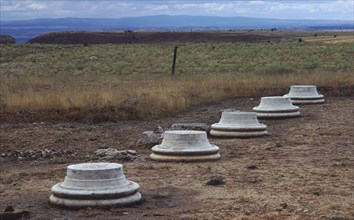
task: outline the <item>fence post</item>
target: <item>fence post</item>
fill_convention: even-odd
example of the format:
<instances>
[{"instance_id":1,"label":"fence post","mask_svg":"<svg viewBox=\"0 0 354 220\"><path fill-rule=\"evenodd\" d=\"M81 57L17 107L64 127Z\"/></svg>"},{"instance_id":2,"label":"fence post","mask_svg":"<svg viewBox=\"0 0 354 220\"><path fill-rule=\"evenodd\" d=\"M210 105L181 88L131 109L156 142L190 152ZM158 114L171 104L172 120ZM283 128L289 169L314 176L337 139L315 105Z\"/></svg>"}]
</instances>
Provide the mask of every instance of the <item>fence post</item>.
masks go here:
<instances>
[{"instance_id":1,"label":"fence post","mask_svg":"<svg viewBox=\"0 0 354 220\"><path fill-rule=\"evenodd\" d=\"M172 68L172 75L174 75L175 71L176 60L177 54L177 50L178 46L175 46L174 50L174 54Z\"/></svg>"}]
</instances>

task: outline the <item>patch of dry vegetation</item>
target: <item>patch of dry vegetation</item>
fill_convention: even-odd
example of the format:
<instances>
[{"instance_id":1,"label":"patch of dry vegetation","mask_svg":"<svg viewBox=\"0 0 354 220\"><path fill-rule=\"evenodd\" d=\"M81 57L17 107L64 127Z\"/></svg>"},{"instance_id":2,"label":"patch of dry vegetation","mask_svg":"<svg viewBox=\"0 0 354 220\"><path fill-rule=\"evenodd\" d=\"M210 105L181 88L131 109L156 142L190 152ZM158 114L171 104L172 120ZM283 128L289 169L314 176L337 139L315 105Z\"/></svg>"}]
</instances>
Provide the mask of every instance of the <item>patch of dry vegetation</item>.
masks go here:
<instances>
[{"instance_id":1,"label":"patch of dry vegetation","mask_svg":"<svg viewBox=\"0 0 354 220\"><path fill-rule=\"evenodd\" d=\"M321 35L315 34L312 36L307 36L303 37L303 40L306 42L317 42L332 43L336 44L337 43L354 43L354 38L353 34L347 35L337 35L337 33L333 33L333 35Z\"/></svg>"},{"instance_id":2,"label":"patch of dry vegetation","mask_svg":"<svg viewBox=\"0 0 354 220\"><path fill-rule=\"evenodd\" d=\"M353 47L351 43L326 44L321 42L305 43L294 42L268 43L191 43L180 46L178 53L176 75L170 76L173 45L91 45L87 46L75 45L6 45L0 46L1 52L0 64L1 72L0 104L2 113L13 113L21 111L69 111L75 109L84 114L89 110L98 110L96 115L108 110L117 118L125 119L130 118L159 117L173 114L194 106L216 102L226 98L245 96L257 96L275 94L286 91L291 84L314 84L318 86L349 87L354 85Z\"/></svg>"}]
</instances>

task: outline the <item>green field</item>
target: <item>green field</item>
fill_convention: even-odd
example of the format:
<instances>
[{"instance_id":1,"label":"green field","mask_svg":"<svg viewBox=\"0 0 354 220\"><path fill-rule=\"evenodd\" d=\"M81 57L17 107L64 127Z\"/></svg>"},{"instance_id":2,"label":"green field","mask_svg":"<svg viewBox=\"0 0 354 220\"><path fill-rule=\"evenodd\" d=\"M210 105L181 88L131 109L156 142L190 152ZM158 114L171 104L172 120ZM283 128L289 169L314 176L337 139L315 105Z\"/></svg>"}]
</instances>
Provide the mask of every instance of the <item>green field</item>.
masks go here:
<instances>
[{"instance_id":1,"label":"green field","mask_svg":"<svg viewBox=\"0 0 354 220\"><path fill-rule=\"evenodd\" d=\"M227 98L245 96L280 95L278 91L286 91L291 84L314 84L318 86L343 87L352 87L354 83L353 42L342 40L327 42L304 37L305 41L300 42L296 39L273 43L188 43L179 45L175 75L171 76L171 70L174 45L170 44L102 45L37 45L33 44L11 45L0 45L0 112L10 114L21 111L33 111L37 112L81 110L81 114L93 110L109 110L114 112L116 118L122 119L135 118L154 118L173 114L184 110L192 106L214 103ZM339 35L336 39L343 39Z\"/></svg>"}]
</instances>

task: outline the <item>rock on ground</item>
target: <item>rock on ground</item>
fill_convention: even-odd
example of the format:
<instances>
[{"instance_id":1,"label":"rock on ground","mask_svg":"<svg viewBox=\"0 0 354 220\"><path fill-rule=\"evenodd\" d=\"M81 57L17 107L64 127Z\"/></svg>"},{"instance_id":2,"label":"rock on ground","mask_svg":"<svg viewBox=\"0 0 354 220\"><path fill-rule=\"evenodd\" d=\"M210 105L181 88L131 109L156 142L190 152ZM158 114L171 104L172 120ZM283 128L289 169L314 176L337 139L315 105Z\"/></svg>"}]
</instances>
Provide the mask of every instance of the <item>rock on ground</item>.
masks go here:
<instances>
[{"instance_id":1,"label":"rock on ground","mask_svg":"<svg viewBox=\"0 0 354 220\"><path fill-rule=\"evenodd\" d=\"M174 123L173 125L172 123L170 130L191 130L202 131L206 131L209 136L210 130L210 126L205 123Z\"/></svg>"},{"instance_id":2,"label":"rock on ground","mask_svg":"<svg viewBox=\"0 0 354 220\"><path fill-rule=\"evenodd\" d=\"M164 135L164 133L163 129L159 126L155 128L154 131L147 131L143 132L142 138L139 139L137 143L140 146L151 147L157 145L161 143Z\"/></svg>"}]
</instances>

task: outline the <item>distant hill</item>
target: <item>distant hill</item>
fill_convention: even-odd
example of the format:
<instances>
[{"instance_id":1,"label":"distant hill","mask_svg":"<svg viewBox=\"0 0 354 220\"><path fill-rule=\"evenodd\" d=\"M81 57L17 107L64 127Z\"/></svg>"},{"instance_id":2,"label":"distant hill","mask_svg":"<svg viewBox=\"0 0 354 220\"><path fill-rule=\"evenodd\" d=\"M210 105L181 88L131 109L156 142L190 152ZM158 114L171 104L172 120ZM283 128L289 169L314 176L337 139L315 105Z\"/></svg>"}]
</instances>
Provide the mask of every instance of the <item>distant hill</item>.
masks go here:
<instances>
[{"instance_id":1,"label":"distant hill","mask_svg":"<svg viewBox=\"0 0 354 220\"><path fill-rule=\"evenodd\" d=\"M279 29L300 30L353 30L353 21L323 20L295 20L273 19L242 17L227 17L205 16L176 16L158 15L156 16L130 17L113 19L89 18L68 18L46 19L21 20L9 21L0 21L0 34L8 34L14 36L17 42L25 42L34 37L51 32L95 30L184 30L216 30L239 29L266 29L275 28Z\"/></svg>"},{"instance_id":2,"label":"distant hill","mask_svg":"<svg viewBox=\"0 0 354 220\"><path fill-rule=\"evenodd\" d=\"M175 43L198 42L278 42L283 37L267 34L263 34L245 31L242 32L238 31L136 31L124 31L126 32L108 31L77 31L75 32L63 32L49 33L33 38L28 42L33 43L56 44L105 44L109 43L116 44L164 43Z\"/></svg>"}]
</instances>

